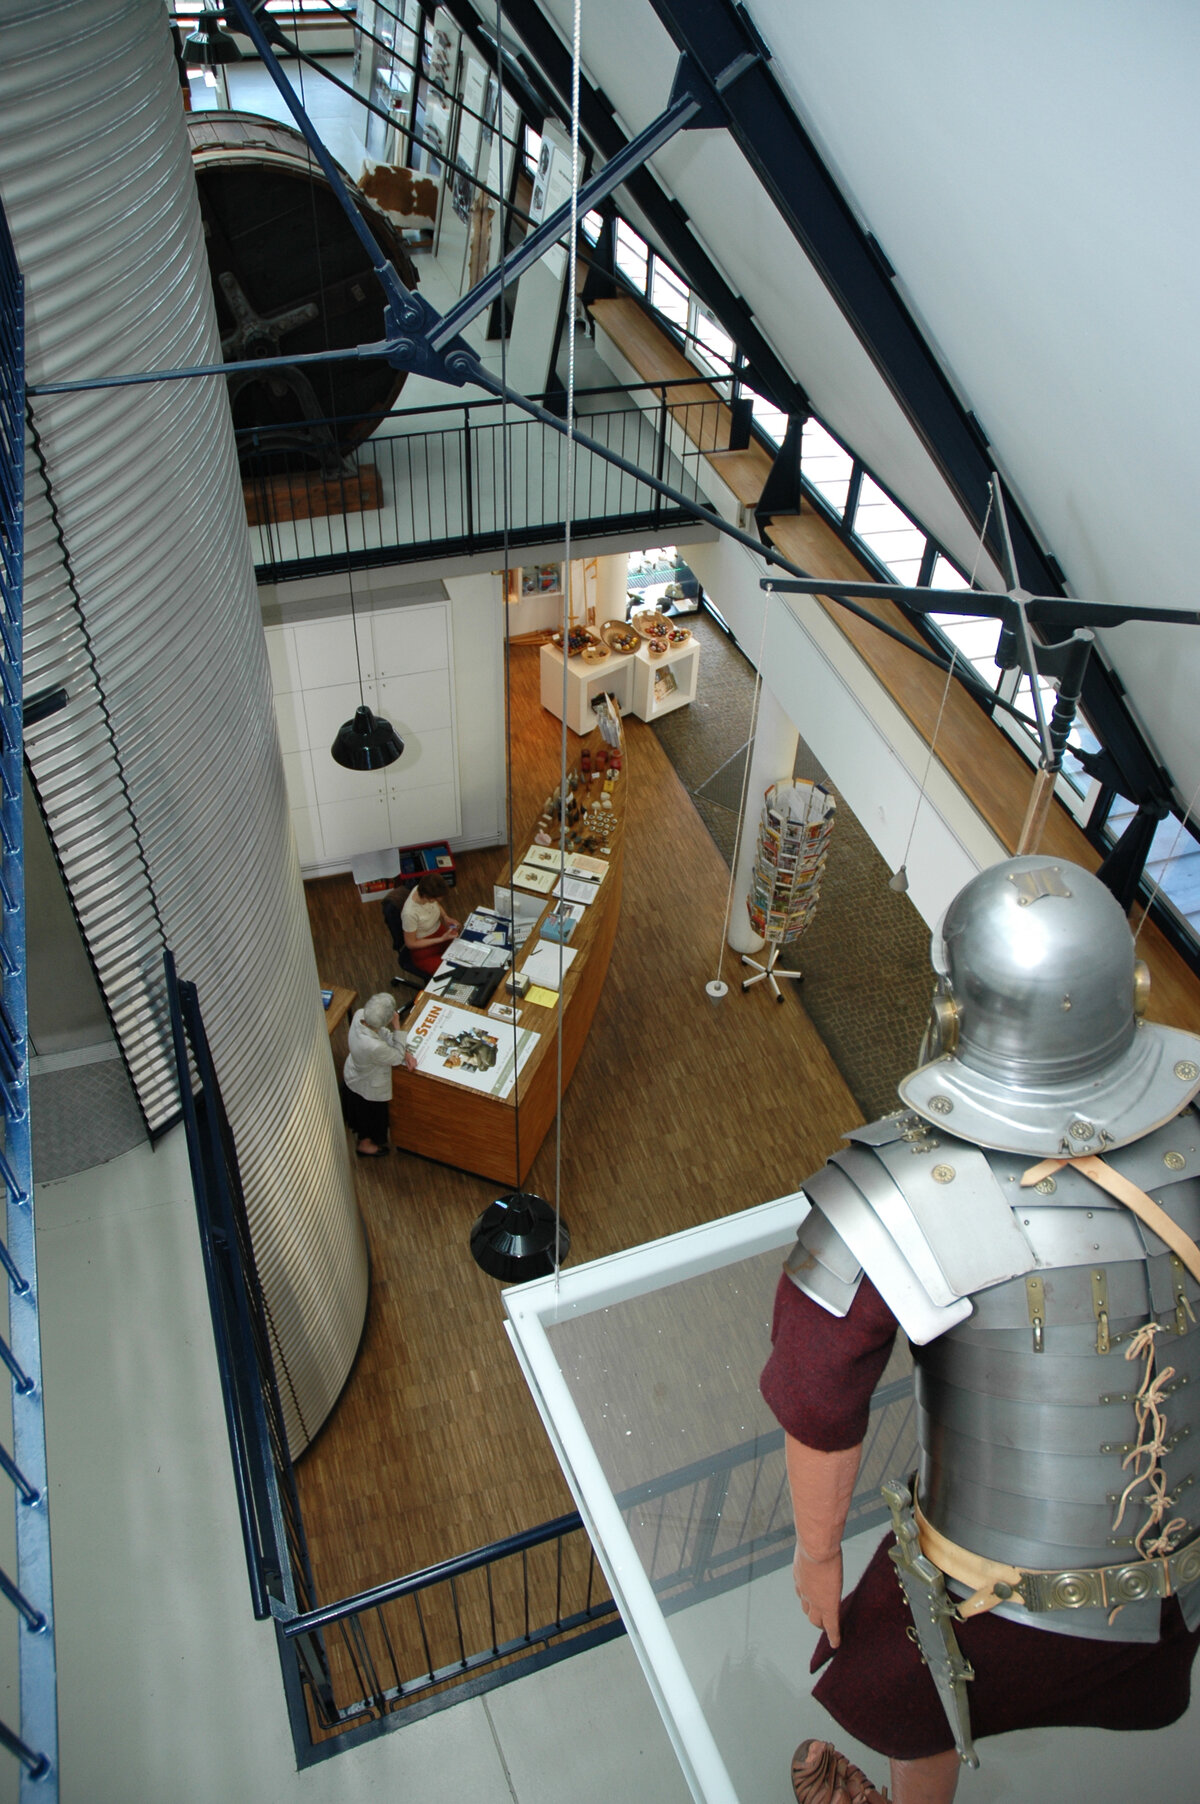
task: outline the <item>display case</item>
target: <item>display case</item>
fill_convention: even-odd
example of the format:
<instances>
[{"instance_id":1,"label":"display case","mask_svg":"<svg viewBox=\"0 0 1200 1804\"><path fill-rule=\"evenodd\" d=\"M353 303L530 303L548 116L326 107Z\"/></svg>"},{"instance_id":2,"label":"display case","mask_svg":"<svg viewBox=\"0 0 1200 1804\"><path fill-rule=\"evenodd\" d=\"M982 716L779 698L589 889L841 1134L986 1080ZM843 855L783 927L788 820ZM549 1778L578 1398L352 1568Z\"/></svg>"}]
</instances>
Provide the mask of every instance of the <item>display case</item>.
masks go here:
<instances>
[{"instance_id":1,"label":"display case","mask_svg":"<svg viewBox=\"0 0 1200 1804\"><path fill-rule=\"evenodd\" d=\"M633 712L641 719L651 721L690 703L697 694L700 656L700 643L693 637L684 644L670 648L655 657L644 644L634 655Z\"/></svg>"}]
</instances>

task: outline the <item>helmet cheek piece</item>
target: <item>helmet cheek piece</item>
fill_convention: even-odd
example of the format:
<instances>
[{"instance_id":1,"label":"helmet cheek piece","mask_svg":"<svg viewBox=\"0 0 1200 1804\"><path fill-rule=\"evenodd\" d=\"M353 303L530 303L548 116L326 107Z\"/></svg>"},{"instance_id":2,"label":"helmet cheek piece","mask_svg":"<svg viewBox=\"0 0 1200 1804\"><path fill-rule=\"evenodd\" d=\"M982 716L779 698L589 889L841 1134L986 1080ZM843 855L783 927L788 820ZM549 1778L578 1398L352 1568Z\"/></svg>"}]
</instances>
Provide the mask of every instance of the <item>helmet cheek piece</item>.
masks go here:
<instances>
[{"instance_id":1,"label":"helmet cheek piece","mask_svg":"<svg viewBox=\"0 0 1200 1804\"><path fill-rule=\"evenodd\" d=\"M1149 1000L1151 985L1151 974L1147 964L1139 958L1134 965L1134 988L1133 1007L1135 1016L1140 1019L1145 1015Z\"/></svg>"},{"instance_id":2,"label":"helmet cheek piece","mask_svg":"<svg viewBox=\"0 0 1200 1804\"><path fill-rule=\"evenodd\" d=\"M960 1010L948 978L940 976L932 998L919 1056L919 1064L924 1065L953 1052L957 1046L959 1035Z\"/></svg>"}]
</instances>

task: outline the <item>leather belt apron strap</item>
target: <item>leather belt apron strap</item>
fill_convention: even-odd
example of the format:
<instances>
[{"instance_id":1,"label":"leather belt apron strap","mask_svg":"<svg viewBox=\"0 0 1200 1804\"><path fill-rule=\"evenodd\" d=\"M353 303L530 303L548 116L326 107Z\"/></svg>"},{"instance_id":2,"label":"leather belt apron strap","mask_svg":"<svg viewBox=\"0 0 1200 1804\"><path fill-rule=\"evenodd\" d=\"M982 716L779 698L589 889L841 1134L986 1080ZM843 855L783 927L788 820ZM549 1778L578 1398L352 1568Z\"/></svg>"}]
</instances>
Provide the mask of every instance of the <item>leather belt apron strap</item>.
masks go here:
<instances>
[{"instance_id":1,"label":"leather belt apron strap","mask_svg":"<svg viewBox=\"0 0 1200 1804\"><path fill-rule=\"evenodd\" d=\"M962 1620L988 1611L1013 1594L1022 1581L1023 1575L1020 1569L987 1559L957 1545L942 1535L928 1522L914 1496L914 1517L919 1529L921 1551L946 1576L972 1587L972 1594L957 1605L957 1613Z\"/></svg>"},{"instance_id":2,"label":"leather belt apron strap","mask_svg":"<svg viewBox=\"0 0 1200 1804\"><path fill-rule=\"evenodd\" d=\"M1165 1556L1102 1567L1063 1570L1021 1569L987 1559L953 1543L931 1526L914 1498L913 1510L923 1554L948 1577L974 1588L971 1595L957 1604L957 1616L965 1620L1014 1599L1033 1613L1090 1607L1111 1609L1148 1598L1166 1598L1200 1578L1200 1536Z\"/></svg>"},{"instance_id":3,"label":"leather belt apron strap","mask_svg":"<svg viewBox=\"0 0 1200 1804\"><path fill-rule=\"evenodd\" d=\"M1169 1246L1196 1279L1200 1283L1200 1248L1149 1195L1094 1154L1076 1157L1048 1159L1029 1169L1020 1178L1021 1187L1031 1187L1069 1164L1126 1206L1161 1239Z\"/></svg>"}]
</instances>

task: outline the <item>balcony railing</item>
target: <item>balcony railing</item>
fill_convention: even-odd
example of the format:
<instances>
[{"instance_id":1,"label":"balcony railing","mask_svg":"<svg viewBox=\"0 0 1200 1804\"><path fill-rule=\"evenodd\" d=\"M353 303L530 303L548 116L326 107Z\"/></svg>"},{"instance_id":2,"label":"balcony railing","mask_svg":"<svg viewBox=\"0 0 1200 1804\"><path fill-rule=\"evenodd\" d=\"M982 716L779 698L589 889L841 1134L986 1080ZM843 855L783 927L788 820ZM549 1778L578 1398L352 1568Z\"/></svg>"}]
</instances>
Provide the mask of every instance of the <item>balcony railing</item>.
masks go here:
<instances>
[{"instance_id":1,"label":"balcony railing","mask_svg":"<svg viewBox=\"0 0 1200 1804\"><path fill-rule=\"evenodd\" d=\"M308 1712L297 1712L297 1686L289 1685L298 1763L323 1759L377 1733L384 1718L412 1719L478 1691L506 1682L624 1631L578 1513L573 1514L277 1625L281 1644L302 1673L318 1665L322 1683L307 1686ZM794 1534L781 1429L630 1489L618 1501L662 1606L670 1613L791 1563ZM878 1490L883 1477L909 1469L915 1441L911 1380L906 1377L878 1388L846 1530L856 1535L883 1521L888 1513Z\"/></svg>"},{"instance_id":2,"label":"balcony railing","mask_svg":"<svg viewBox=\"0 0 1200 1804\"><path fill-rule=\"evenodd\" d=\"M568 444L561 432L511 410L505 422L498 402L486 400L393 415L330 476L315 470L247 476L244 484L258 579L268 581L499 549L507 541L524 546L559 542L569 515L575 539L644 531L657 539L665 528L693 523L695 515L665 500L648 484L577 444L570 497L567 493ZM728 444L728 409L699 380L580 391L578 430L704 507L698 476L704 453ZM243 452L254 443L253 432L238 434Z\"/></svg>"}]
</instances>

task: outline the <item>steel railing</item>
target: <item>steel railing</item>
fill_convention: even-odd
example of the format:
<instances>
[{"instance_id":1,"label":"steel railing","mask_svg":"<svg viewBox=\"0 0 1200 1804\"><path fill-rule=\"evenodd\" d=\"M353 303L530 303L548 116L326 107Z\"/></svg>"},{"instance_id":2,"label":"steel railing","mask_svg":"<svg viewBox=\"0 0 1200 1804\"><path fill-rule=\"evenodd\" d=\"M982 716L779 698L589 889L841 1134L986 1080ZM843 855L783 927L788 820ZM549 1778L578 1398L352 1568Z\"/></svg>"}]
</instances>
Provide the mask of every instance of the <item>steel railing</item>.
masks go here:
<instances>
[{"instance_id":1,"label":"steel railing","mask_svg":"<svg viewBox=\"0 0 1200 1804\"><path fill-rule=\"evenodd\" d=\"M311 1666L314 1651L305 1644L319 1636L324 1686L309 1686L307 1715L293 1709L293 1732L300 1765L328 1757L378 1733L388 1717L407 1720L502 1683L624 1632L578 1513L573 1514L279 1624L280 1645ZM791 1562L794 1539L782 1431L773 1432L623 1492L617 1500L637 1553L665 1612L669 1614ZM886 1520L880 1481L911 1466L916 1437L910 1377L878 1388L846 1532L860 1533Z\"/></svg>"},{"instance_id":2,"label":"steel railing","mask_svg":"<svg viewBox=\"0 0 1200 1804\"><path fill-rule=\"evenodd\" d=\"M0 1593L15 1613L20 1691L20 1731L0 1723L0 1742L20 1763L19 1797L57 1799L57 1689L29 1110L22 799L22 598L25 405L23 286L8 228L0 211L0 912L0 1113L4 1122L0 1169L7 1200L6 1235L0 1246L0 1260L8 1281L8 1334L0 1337L0 1358L10 1374L12 1398L12 1451L0 1447L0 1467L14 1489L16 1525L16 1577L0 1572Z\"/></svg>"},{"instance_id":3,"label":"steel railing","mask_svg":"<svg viewBox=\"0 0 1200 1804\"><path fill-rule=\"evenodd\" d=\"M374 565L496 550L508 541L527 546L560 541L569 514L575 539L636 531L660 535L664 529L693 523L696 516L665 499L651 486L583 447L576 447L569 504L567 495L568 451L566 438L541 422L510 412L505 422L499 403L490 400L437 406L389 416L370 439L352 450L331 476L318 469L271 472L272 455L261 431L238 432L239 450L261 466L243 479L258 580L273 581ZM708 452L728 449L730 409L697 379L585 390L578 395L580 430L705 508L700 466ZM342 421L300 422L331 442Z\"/></svg>"}]
</instances>

